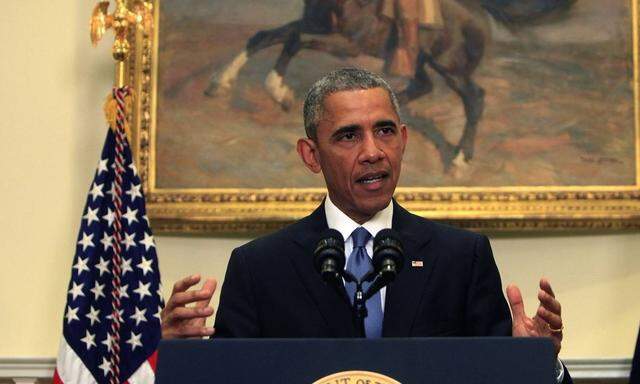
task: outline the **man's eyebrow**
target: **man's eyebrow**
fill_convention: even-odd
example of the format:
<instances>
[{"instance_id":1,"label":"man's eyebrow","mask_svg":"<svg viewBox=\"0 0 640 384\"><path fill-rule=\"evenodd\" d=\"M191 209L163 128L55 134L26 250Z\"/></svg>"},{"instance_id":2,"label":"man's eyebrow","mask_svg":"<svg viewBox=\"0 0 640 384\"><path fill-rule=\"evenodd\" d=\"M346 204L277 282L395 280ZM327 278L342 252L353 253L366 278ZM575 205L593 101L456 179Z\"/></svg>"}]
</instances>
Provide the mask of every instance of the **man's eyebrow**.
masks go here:
<instances>
[{"instance_id":1,"label":"man's eyebrow","mask_svg":"<svg viewBox=\"0 0 640 384\"><path fill-rule=\"evenodd\" d=\"M347 133L351 133L356 131L361 128L360 127L360 126L356 124L351 124L353 125L349 125L343 126L339 128L335 131L333 132L332 137L336 137L343 134Z\"/></svg>"},{"instance_id":2,"label":"man's eyebrow","mask_svg":"<svg viewBox=\"0 0 640 384\"><path fill-rule=\"evenodd\" d=\"M377 121L374 125L374 127L387 127L391 126L395 127L398 125L392 120L379 120L381 121Z\"/></svg>"}]
</instances>

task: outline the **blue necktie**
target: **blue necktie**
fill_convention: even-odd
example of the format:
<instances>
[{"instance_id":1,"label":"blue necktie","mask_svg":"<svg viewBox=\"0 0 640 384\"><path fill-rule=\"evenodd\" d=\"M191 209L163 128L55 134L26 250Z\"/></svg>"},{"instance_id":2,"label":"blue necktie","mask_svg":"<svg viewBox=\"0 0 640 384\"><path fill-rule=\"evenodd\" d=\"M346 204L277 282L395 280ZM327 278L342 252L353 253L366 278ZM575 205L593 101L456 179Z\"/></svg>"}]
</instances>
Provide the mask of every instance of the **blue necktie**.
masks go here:
<instances>
[{"instance_id":1,"label":"blue necktie","mask_svg":"<svg viewBox=\"0 0 640 384\"><path fill-rule=\"evenodd\" d=\"M351 235L353 243L353 250L348 260L346 269L358 279L360 279L373 269L371 259L367 253L366 249L366 245L371 235L364 227L357 227ZM382 334L382 323L383 317L380 292L378 292L366 302L366 306L368 314L365 320L365 333L367 338L379 338ZM346 283L345 288L353 305L356 288L356 283ZM362 288L364 294L371 283L364 283Z\"/></svg>"}]
</instances>

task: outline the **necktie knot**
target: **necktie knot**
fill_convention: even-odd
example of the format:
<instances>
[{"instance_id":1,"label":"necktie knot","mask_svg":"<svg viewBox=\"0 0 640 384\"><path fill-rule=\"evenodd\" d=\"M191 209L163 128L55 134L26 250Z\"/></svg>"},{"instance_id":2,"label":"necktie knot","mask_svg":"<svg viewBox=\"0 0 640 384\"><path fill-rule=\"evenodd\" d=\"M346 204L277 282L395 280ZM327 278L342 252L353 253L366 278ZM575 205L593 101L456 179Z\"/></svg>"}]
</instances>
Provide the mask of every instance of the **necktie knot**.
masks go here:
<instances>
[{"instance_id":1,"label":"necktie knot","mask_svg":"<svg viewBox=\"0 0 640 384\"><path fill-rule=\"evenodd\" d=\"M371 236L371 234L363 227L358 227L353 231L351 237L352 235L354 249L357 248L364 248L366 245Z\"/></svg>"}]
</instances>

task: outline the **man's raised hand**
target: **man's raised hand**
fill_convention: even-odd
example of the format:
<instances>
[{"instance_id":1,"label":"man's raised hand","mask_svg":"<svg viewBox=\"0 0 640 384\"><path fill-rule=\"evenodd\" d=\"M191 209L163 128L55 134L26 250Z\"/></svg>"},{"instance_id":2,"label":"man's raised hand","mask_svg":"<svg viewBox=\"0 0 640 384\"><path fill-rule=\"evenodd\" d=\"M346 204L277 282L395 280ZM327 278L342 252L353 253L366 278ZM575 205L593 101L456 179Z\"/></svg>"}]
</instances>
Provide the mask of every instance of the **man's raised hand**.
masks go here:
<instances>
[{"instance_id":1,"label":"man's raised hand","mask_svg":"<svg viewBox=\"0 0 640 384\"><path fill-rule=\"evenodd\" d=\"M170 297L161 313L162 323L162 339L183 338L199 338L213 335L214 329L205 325L206 319L214 313L214 309L209 304L217 286L216 279L207 278L201 289L189 289L200 282L201 276L196 274L184 278L175 283Z\"/></svg>"},{"instance_id":2,"label":"man's raised hand","mask_svg":"<svg viewBox=\"0 0 640 384\"><path fill-rule=\"evenodd\" d=\"M547 337L551 338L555 347L556 355L560 352L563 335L563 324L561 314L561 306L554 293L548 280L543 277L540 281L540 289L538 293L538 298L540 303L535 315L532 319L526 316L522 296L518 287L514 285L509 285L506 290L508 299L511 309L513 319L512 334L515 337Z\"/></svg>"}]
</instances>

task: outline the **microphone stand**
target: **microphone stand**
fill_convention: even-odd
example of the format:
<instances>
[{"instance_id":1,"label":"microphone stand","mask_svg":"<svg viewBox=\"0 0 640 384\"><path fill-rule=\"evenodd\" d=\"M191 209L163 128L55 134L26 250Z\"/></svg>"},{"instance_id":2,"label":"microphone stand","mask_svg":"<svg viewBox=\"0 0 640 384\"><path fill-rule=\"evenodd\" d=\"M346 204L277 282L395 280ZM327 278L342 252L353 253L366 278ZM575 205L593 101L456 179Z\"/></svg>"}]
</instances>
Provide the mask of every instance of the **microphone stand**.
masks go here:
<instances>
[{"instance_id":1,"label":"microphone stand","mask_svg":"<svg viewBox=\"0 0 640 384\"><path fill-rule=\"evenodd\" d=\"M359 338L366 338L365 325L365 319L368 314L366 306L366 301L378 292L383 287L389 282L381 276L384 274L371 271L362 278L362 280L358 280L355 276L348 271L343 270L341 274L345 281L346 282L356 284L356 289L353 300L353 307L352 305L354 321ZM363 282L373 282L369 287L366 292L363 292Z\"/></svg>"},{"instance_id":2,"label":"microphone stand","mask_svg":"<svg viewBox=\"0 0 640 384\"><path fill-rule=\"evenodd\" d=\"M363 281L358 280L353 274L346 270L342 270L342 276L347 283L356 283L356 289L353 300L353 307L352 305L354 322L359 338L366 338L365 327L365 323L364 321L367 315L366 301L362 289L362 285Z\"/></svg>"}]
</instances>

